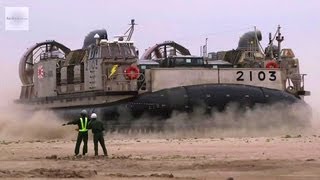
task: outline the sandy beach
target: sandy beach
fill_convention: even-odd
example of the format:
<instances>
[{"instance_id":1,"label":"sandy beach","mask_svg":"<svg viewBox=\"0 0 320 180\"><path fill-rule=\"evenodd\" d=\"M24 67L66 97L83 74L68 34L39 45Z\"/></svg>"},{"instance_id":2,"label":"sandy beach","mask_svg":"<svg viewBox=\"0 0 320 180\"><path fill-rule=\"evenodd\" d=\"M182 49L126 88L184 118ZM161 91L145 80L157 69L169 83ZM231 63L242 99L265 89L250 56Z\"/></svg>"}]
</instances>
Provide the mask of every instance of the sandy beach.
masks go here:
<instances>
[{"instance_id":1,"label":"sandy beach","mask_svg":"<svg viewBox=\"0 0 320 180\"><path fill-rule=\"evenodd\" d=\"M89 155L74 157L73 154L75 141L60 139L55 140L5 141L0 141L0 178L75 178L116 179L229 179L320 179L320 135L290 135L269 137L209 138L158 138L153 135L147 135L134 137L113 134L106 137L109 158L102 156L94 157L93 142L89 140Z\"/></svg>"}]
</instances>

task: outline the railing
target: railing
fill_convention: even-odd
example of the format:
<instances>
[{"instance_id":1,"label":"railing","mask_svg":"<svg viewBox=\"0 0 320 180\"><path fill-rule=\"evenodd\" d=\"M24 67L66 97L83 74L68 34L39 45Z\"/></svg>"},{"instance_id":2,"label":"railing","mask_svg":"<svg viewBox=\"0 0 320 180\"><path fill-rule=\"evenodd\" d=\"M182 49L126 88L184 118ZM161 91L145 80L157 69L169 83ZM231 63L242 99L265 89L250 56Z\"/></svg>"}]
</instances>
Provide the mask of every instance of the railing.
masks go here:
<instances>
[{"instance_id":1,"label":"railing","mask_svg":"<svg viewBox=\"0 0 320 180\"><path fill-rule=\"evenodd\" d=\"M109 77L105 74L104 76L103 74L104 80L104 88L105 88L112 84L118 83L119 85L122 84L129 84L132 80L126 78L126 74L124 73L118 73L116 74L115 74L110 77ZM143 73L139 73L137 79L135 79L137 82L137 86L138 86L136 90L137 91L142 87L145 82L145 75ZM118 76L122 76L123 77L118 77Z\"/></svg>"},{"instance_id":2,"label":"railing","mask_svg":"<svg viewBox=\"0 0 320 180\"><path fill-rule=\"evenodd\" d=\"M299 91L304 91L304 87L305 83L304 82L304 77L308 74L295 74L294 76L290 77L288 77L286 81L288 82L287 90L293 93L295 93Z\"/></svg>"},{"instance_id":3,"label":"railing","mask_svg":"<svg viewBox=\"0 0 320 180\"><path fill-rule=\"evenodd\" d=\"M40 60L44 60L50 58L61 58L63 59L65 55L65 54L59 51L60 52L49 52L41 53L40 56Z\"/></svg>"}]
</instances>

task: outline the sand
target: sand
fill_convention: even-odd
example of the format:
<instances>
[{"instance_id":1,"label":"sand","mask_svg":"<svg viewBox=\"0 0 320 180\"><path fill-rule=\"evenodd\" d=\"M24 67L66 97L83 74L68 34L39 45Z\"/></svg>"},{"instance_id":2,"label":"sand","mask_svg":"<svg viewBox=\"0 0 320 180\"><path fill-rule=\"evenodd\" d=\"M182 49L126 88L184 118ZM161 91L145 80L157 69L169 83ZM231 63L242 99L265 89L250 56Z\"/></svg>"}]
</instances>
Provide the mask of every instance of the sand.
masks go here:
<instances>
[{"instance_id":1,"label":"sand","mask_svg":"<svg viewBox=\"0 0 320 180\"><path fill-rule=\"evenodd\" d=\"M30 178L82 178L105 179L230 179L243 179L247 180L266 179L320 179L320 134L316 121L319 116L314 117L312 129L301 129L299 125L295 128L288 128L286 124L292 124L292 118L286 116L278 111L279 107L268 109L256 109L241 117L237 116L232 111L216 116L217 122L229 122L228 126L233 125L229 128L218 128L208 126L202 129L188 129L185 123L188 118L185 114L178 114L166 122L174 124L175 132L153 133L133 133L127 134L109 133L105 135L109 157L100 156L94 157L92 137L91 132L89 138L89 155L73 157L76 135L75 126L61 126L64 122L49 111L30 113L12 105L7 105L0 110L3 116L0 120L0 178L15 178L19 179ZM195 124L211 122L211 119L201 119L196 115L191 122ZM284 121L278 121L277 118L284 119ZM294 108L291 112L298 112Z\"/></svg>"},{"instance_id":2,"label":"sand","mask_svg":"<svg viewBox=\"0 0 320 180\"><path fill-rule=\"evenodd\" d=\"M42 140L20 141L0 141L0 178L26 178L30 177L39 178L84 178L107 179L226 179L231 177L237 179L320 179L320 135L289 135L270 137L259 137L219 138L215 137L201 138L163 138L150 135L131 137L114 134L106 134L106 139L109 157L93 157L93 142L89 140L89 153L85 156L73 157L75 141L71 139Z\"/></svg>"}]
</instances>

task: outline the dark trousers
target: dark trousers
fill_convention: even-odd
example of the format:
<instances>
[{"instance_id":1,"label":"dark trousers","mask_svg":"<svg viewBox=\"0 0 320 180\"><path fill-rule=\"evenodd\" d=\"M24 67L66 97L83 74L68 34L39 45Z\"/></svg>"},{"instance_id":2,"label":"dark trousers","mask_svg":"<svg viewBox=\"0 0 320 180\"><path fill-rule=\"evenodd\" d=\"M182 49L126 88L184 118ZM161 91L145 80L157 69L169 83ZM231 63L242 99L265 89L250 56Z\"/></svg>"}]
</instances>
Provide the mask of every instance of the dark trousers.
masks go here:
<instances>
[{"instance_id":1,"label":"dark trousers","mask_svg":"<svg viewBox=\"0 0 320 180\"><path fill-rule=\"evenodd\" d=\"M83 154L84 156L87 152L88 145L87 147L88 141L88 132L78 132L77 140L75 148L75 155L78 155L79 153L80 146L82 141L84 142L83 149Z\"/></svg>"},{"instance_id":2,"label":"dark trousers","mask_svg":"<svg viewBox=\"0 0 320 180\"><path fill-rule=\"evenodd\" d=\"M107 157L107 151L104 140L103 133L95 133L93 138L94 144L94 149L96 157L98 154L98 142L99 142L103 150L105 156L106 155Z\"/></svg>"}]
</instances>

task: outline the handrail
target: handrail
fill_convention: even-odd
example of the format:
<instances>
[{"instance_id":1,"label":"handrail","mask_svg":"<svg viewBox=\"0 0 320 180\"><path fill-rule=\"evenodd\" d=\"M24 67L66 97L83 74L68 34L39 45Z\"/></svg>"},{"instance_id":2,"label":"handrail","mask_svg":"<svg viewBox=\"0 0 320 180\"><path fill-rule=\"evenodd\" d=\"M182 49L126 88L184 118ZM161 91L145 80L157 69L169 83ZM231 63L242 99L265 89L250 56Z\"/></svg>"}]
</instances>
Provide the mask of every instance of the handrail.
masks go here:
<instances>
[{"instance_id":1,"label":"handrail","mask_svg":"<svg viewBox=\"0 0 320 180\"><path fill-rule=\"evenodd\" d=\"M287 77L286 81L288 82L288 87L290 90L288 91L292 91L292 90L296 92L300 91L304 91L304 84L305 86L304 77L308 74L293 74L296 75L297 78L292 79L294 78L290 77ZM293 84L291 86L291 80ZM296 83L293 82L295 81Z\"/></svg>"},{"instance_id":2,"label":"handrail","mask_svg":"<svg viewBox=\"0 0 320 180\"><path fill-rule=\"evenodd\" d=\"M115 76L119 76L121 75L125 77L126 74L124 73L117 73L113 75L112 74L112 78L110 78L105 74L102 76L105 77L104 81L107 82L105 81L109 81L124 82L128 82L133 81L129 79L119 80L118 78L114 78ZM137 82L139 82L144 81L145 79L145 77L143 73L139 73L139 75L137 79L136 78ZM140 78L142 77L143 79Z\"/></svg>"},{"instance_id":3,"label":"handrail","mask_svg":"<svg viewBox=\"0 0 320 180\"><path fill-rule=\"evenodd\" d=\"M40 60L44 60L50 58L55 58L64 59L59 57L61 56L59 55L65 56L65 54L59 51L60 52L55 52L53 55L52 52L47 52L39 54L36 58L38 58L40 55Z\"/></svg>"},{"instance_id":4,"label":"handrail","mask_svg":"<svg viewBox=\"0 0 320 180\"><path fill-rule=\"evenodd\" d=\"M124 79L114 78L117 76L121 76L121 74L124 78L126 74L124 73L118 73L113 75L112 74L112 78L109 78L106 74L102 75L104 76L104 83L109 82L107 81L112 82L129 82L133 80L128 79ZM136 78L137 82L139 82L144 81L145 79L144 74L140 73L139 73L139 75L137 79ZM143 79L139 79L142 77L143 77Z\"/></svg>"},{"instance_id":5,"label":"handrail","mask_svg":"<svg viewBox=\"0 0 320 180\"><path fill-rule=\"evenodd\" d=\"M134 80L126 79L125 76L127 74L123 73L118 73L111 76L113 77L109 78L106 74L103 75L104 79L103 81L104 83L104 90L109 84L113 84L115 82L120 84L124 83L122 84L128 83L128 84L132 81ZM140 89L139 84L143 84L144 80L145 82L145 77L143 73L139 73L139 75L137 79L135 79L137 84L137 88L136 91L138 91ZM117 78L117 76L122 76L125 78Z\"/></svg>"}]
</instances>

